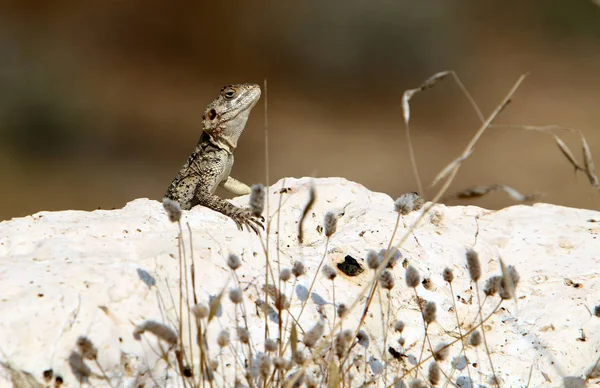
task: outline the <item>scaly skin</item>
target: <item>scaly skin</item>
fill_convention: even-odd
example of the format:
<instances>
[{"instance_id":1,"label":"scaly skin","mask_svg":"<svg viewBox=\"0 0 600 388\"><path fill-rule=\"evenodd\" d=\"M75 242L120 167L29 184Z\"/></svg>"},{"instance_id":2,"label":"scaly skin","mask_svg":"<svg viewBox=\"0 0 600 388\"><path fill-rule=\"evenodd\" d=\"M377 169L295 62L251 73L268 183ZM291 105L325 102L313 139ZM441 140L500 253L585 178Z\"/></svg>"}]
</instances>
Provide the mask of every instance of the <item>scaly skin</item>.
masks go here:
<instances>
[{"instance_id":1,"label":"scaly skin","mask_svg":"<svg viewBox=\"0 0 600 388\"><path fill-rule=\"evenodd\" d=\"M252 215L249 210L240 208L214 194L218 186L222 187L236 195L250 194L250 188L246 185L229 176L234 162L233 153L237 145L238 140L245 126L251 110L259 99L261 94L260 87L254 84L238 84L223 87L219 96L207 106L203 116L203 132L195 149L170 185L164 196L178 202L183 210L187 210L197 205L202 205L232 218L241 231L244 226L258 234L260 228L264 229L260 218Z\"/></svg>"}]
</instances>

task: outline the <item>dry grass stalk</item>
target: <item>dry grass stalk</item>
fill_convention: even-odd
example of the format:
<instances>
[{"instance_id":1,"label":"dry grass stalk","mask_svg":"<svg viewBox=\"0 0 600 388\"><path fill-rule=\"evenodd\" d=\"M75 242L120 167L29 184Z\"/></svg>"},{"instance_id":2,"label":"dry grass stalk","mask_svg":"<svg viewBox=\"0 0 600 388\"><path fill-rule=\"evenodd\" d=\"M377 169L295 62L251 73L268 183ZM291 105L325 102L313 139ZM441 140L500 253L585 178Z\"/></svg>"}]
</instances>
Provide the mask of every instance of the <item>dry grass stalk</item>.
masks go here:
<instances>
[{"instance_id":1,"label":"dry grass stalk","mask_svg":"<svg viewBox=\"0 0 600 388\"><path fill-rule=\"evenodd\" d=\"M311 183L309 190L309 198L303 210L298 226L298 240L301 245L303 243L304 235L304 231L303 227L306 217L312 208L316 200L316 189L313 181Z\"/></svg>"},{"instance_id":2,"label":"dry grass stalk","mask_svg":"<svg viewBox=\"0 0 600 388\"><path fill-rule=\"evenodd\" d=\"M363 338L368 338L365 332L360 330L363 320L359 322L356 330L336 331L341 324L341 320L336 325L335 321L336 317L341 317L353 309L361 298L370 290L370 294L364 310L363 317L367 312L378 285L389 291L394 285L392 274L390 270L386 268L388 263L392 260L394 255L391 250L395 232L390 240L390 245L387 250L383 250L382 258L374 252L374 256L377 256L377 264L373 260L374 277L368 286L363 288L360 294L352 304L344 309L344 314L334 314L333 328L323 341L319 341L323 334L318 335L314 341L308 341L311 331L306 333L303 340L306 347L312 350L308 355L298 349L298 342L297 323L307 303L311 300L310 295L327 253L329 239L335 232L335 227L330 223L328 228L328 218L326 218L325 227L327 240L324 253L308 292L309 298L303 302L301 310L297 318L292 317L292 322L289 330L282 330L281 324L283 320L280 312L279 319L280 324L279 331L280 344L287 340L286 348L291 346L291 357L296 363L297 370L289 374L286 380L286 361L282 355L281 345L279 356L273 355L272 359L267 354L256 357L259 363L258 368L263 387L279 386L284 383L291 386L299 382L304 382L309 385L315 385L309 382L311 376L308 368L318 365L322 367L318 360L324 354L323 349L327 346L332 346L332 350L341 362L330 362L328 367L323 370L325 376L322 382L326 381L329 386L340 386L353 380L354 376L348 372L354 361L350 362L346 369L342 368L344 363L350 358L352 347L357 343L365 342ZM437 194L438 199L447 189L454 178L463 161L472 154L475 143L495 118L510 101L512 95L525 77L521 77L509 93L488 119L484 120L478 109L475 109L483 123L462 155L449 164L434 180L435 185L445 179L444 185ZM439 360L444 359L451 345L461 340L462 349L464 353L464 339L470 335L475 338L474 331L481 327L491 316L493 312L484 318L481 311L482 307L479 301L478 321L472 329L460 334L460 338L450 343L440 345L434 350L429 346L432 352L431 356L425 358L419 357L419 363L404 374L403 378L414 369L423 368L423 363L432 358ZM403 105L405 124L408 133L410 115L409 101L417 93L434 85L450 74L456 77L453 72L443 72L435 75L423 83L419 88L406 91L403 100ZM284 305L280 302L285 299L285 287L281 285L290 279L290 274L284 276L284 272L279 270L279 288L274 285L275 278L271 275L273 283L269 284L268 277L263 289L270 298L276 301L280 311ZM423 307L422 312L425 334L423 345L428 342L427 329L435 320L435 304L429 303ZM302 225L315 200L314 185L312 185L308 204L304 209L298 232L298 238L302 243ZM398 244L392 248L398 249L432 207L428 205L411 226ZM206 374L210 368L211 360L207 353L202 350L206 345L201 343L200 328L198 341L202 359L201 368L207 369ZM440 381L440 373L446 376L436 363L432 363L429 370L429 379L432 384ZM593 172L593 164L587 143L583 147L585 166L580 169ZM215 316L216 308L220 305L223 291L211 302L208 317L208 322ZM508 292L514 289L515 284L511 285L512 278L508 266L503 271L502 279L509 279L504 285ZM493 184L493 190L503 189L511 195L511 190L514 197L525 197L511 188ZM335 270L331 271L328 266L324 266L324 274L332 281L335 277ZM270 344L267 350L267 340L265 340L265 352L274 352L277 348L277 343ZM245 328L237 326L248 334L245 343L248 344L249 355L251 347L247 324ZM410 285L415 289L415 296L420 277L417 271L417 282L411 281ZM218 343L224 350L229 341L222 338ZM250 386L254 386L253 377L247 373L246 380ZM305 272L294 270L288 272L297 277ZM452 276L445 274L443 279L448 279L452 291ZM268 248L263 245L268 266ZM234 295L234 304L238 305L241 299ZM456 305L454 305L457 322L460 332L460 324L456 310ZM413 154L414 170L420 185ZM480 279L481 274L473 276L475 283ZM231 275L237 279L234 267ZM494 310L495 312L503 301L500 301ZM288 339L284 338L284 333L289 333ZM388 306L387 314L389 321L390 311ZM499 381L494 373L493 381ZM358 341L352 342L355 334ZM212 386L212 377L207 380ZM267 333L267 326L265 322L265 336ZM178 358L184 359L181 352ZM247 361L252 362L252 356ZM423 382L413 382L418 385ZM457 80L462 89L462 84ZM398 332L402 333L402 327ZM333 220L329 216L329 221Z\"/></svg>"},{"instance_id":3,"label":"dry grass stalk","mask_svg":"<svg viewBox=\"0 0 600 388\"><path fill-rule=\"evenodd\" d=\"M442 80L448 75L450 74L450 71L444 71L435 74L422 83L421 85L414 89L409 89L404 92L402 100L402 106L405 128L405 135L407 140L411 162L411 163L419 192L422 196L424 192L422 183L418 171L414 149L412 143L410 131L410 101L414 95L427 89L433 86Z\"/></svg>"},{"instance_id":4,"label":"dry grass stalk","mask_svg":"<svg viewBox=\"0 0 600 388\"><path fill-rule=\"evenodd\" d=\"M522 194L515 189L507 185L495 184L475 187L465 189L444 198L444 200L453 199L462 199L460 200L479 198L497 190L501 190L508 194L509 197L515 201L520 202L528 202L537 200L539 196L534 194Z\"/></svg>"}]
</instances>

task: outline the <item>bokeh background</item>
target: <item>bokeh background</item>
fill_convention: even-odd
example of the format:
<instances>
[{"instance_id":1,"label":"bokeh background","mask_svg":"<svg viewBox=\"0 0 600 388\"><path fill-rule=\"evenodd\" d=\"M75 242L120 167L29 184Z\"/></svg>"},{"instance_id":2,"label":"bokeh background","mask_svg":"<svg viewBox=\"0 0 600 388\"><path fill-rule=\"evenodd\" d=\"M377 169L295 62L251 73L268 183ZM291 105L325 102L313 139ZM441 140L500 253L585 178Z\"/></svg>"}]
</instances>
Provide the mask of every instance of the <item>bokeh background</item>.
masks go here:
<instances>
[{"instance_id":1,"label":"bokeh background","mask_svg":"<svg viewBox=\"0 0 600 388\"><path fill-rule=\"evenodd\" d=\"M497 123L537 125L555 124L582 130L595 156L600 159L600 6L592 0L417 1L409 0L248 1L61 0L49 1L17 0L0 3L0 220L44 210L113 208L139 197L159 199L199 139L203 109L227 83L268 81L268 112L271 182L286 176L341 176L395 197L416 189L402 127L401 94L440 70L455 70L487 116L523 72L531 73ZM600 208L600 197L582 174L575 174L549 136L527 131L494 128L485 134L471 158L465 163L450 191L491 183L507 184L522 192L544 194L543 201L569 206ZM459 154L477 128L479 120L454 82L449 78L412 101L412 133L422 178L428 184L449 161ZM253 112L237 149L233 176L249 184L265 182L264 97ZM504 193L495 193L471 203L496 209L513 203ZM581 160L579 137L565 133L563 138Z\"/></svg>"}]
</instances>

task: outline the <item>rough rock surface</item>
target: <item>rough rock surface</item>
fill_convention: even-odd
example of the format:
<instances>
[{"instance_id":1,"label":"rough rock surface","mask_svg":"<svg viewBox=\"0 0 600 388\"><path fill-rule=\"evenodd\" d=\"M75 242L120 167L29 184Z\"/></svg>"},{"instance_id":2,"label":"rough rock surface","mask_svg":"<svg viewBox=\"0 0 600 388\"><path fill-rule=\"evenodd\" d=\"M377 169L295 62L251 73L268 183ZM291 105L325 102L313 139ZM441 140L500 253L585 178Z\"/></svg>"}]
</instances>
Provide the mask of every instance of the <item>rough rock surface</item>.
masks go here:
<instances>
[{"instance_id":1,"label":"rough rock surface","mask_svg":"<svg viewBox=\"0 0 600 388\"><path fill-rule=\"evenodd\" d=\"M401 368L389 351L383 351L383 327L388 326L386 347L409 356L400 358L407 368L418 358L423 338L423 325L413 292L405 283L405 263L418 268L423 282L415 289L420 298L437 303L437 321L429 327L432 344L451 341L458 335L453 298L464 333L476 318L477 296L466 269L465 252L469 247L478 251L482 270L481 289L489 276L500 274L499 258L516 268L520 276L516 301L506 300L484 326L493 364L505 387L526 386L531 370L531 386L559 386L565 376L582 376L600 357L600 319L592 315L595 305L600 304L600 212L539 204L492 211L470 206L435 206L399 248L403 258L392 270L396 281L390 297L391 321L386 323L388 292L381 292L374 300L364 326L370 337L367 375L383 387L384 369L389 384ZM0 223L0 334L1 386L10 386L11 379L44 382L44 375L60 376L69 387L78 385L70 363L78 336L87 335L98 348L98 363L115 385L130 386L144 381L172 387L182 383L159 361L155 339L134 340L134 325L150 318L176 327L179 279L178 224L169 222L160 202L139 198L116 210L42 212ZM350 305L359 296L359 303L344 323L344 328L356 328L366 297L361 292L374 276L365 263L366 252L387 247L397 219L392 198L339 178L316 179L317 200L306 221L303 245L297 242L298 219L307 200L310 178L282 180L269 188L271 231L268 248L273 269L290 267L295 260L304 260L308 272L296 284L291 310L296 316L327 246L321 226L326 211L340 212L337 230L328 243L325 264L335 267L349 255L366 269L355 278L339 273L333 283L319 274L310 299L299 323L307 330L319 319L318 306L326 316L328 328L334 316L332 291L335 286L335 302ZM265 297L259 290L264 281L265 254L258 236L238 231L230 219L198 206L182 216L185 250L190 251L188 223L192 234L198 298L204 303L234 282L225 261L229 253L239 254L243 263L237 272L245 289L244 295L253 342L262 350L265 320L253 303ZM222 328L228 329L235 340L233 304L224 297L222 311L207 331L212 356L218 354L215 337ZM489 385L490 369L484 346L467 350L473 382ZM468 372L460 358L460 344L452 345L449 358L439 364L449 374L453 358L458 369L451 379L466 387ZM401 218L394 242L398 243L409 226L422 214L419 210ZM392 331L395 319L404 320L404 350L398 343L399 334ZM441 276L445 266L454 269L453 295ZM486 300L482 314L487 315L500 300L497 295ZM228 384L233 382L235 360L229 359ZM270 317L270 337L277 338L277 326ZM93 375L89 379L96 387L108 384ZM96 363L85 360L93 373L100 373ZM360 384L365 369L362 363L356 373ZM294 278L284 288L290 296ZM233 201L244 206L248 198L239 198ZM281 199L281 212L275 211Z\"/></svg>"}]
</instances>

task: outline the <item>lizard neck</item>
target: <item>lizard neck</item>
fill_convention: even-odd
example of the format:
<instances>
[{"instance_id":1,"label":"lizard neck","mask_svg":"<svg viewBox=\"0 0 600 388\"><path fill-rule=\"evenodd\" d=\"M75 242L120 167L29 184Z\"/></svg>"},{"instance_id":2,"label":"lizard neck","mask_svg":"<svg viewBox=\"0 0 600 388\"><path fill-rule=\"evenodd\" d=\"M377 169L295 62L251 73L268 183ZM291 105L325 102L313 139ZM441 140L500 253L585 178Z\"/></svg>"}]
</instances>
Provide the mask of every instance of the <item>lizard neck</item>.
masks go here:
<instances>
[{"instance_id":1,"label":"lizard neck","mask_svg":"<svg viewBox=\"0 0 600 388\"><path fill-rule=\"evenodd\" d=\"M205 145L216 150L221 150L225 151L229 154L233 154L237 144L233 144L229 143L226 139L222 138L214 138L211 134L207 132L203 132L199 140L198 144L198 148L204 148Z\"/></svg>"},{"instance_id":2,"label":"lizard neck","mask_svg":"<svg viewBox=\"0 0 600 388\"><path fill-rule=\"evenodd\" d=\"M221 123L214 129L205 130L204 132L213 144L219 148L224 150L231 154L237 146L237 143L245 127L251 109L245 109L236 116Z\"/></svg>"}]
</instances>

